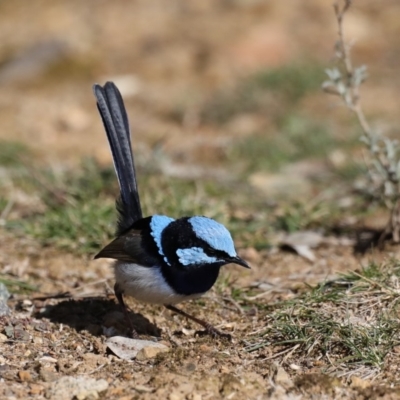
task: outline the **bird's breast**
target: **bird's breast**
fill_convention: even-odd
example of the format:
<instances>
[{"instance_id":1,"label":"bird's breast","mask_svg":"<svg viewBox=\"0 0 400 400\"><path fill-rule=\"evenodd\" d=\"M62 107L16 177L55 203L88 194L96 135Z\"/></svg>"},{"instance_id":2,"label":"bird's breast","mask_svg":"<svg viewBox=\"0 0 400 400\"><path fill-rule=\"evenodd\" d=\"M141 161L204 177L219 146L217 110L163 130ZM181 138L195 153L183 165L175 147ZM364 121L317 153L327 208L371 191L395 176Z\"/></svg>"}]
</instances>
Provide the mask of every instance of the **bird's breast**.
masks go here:
<instances>
[{"instance_id":1,"label":"bird's breast","mask_svg":"<svg viewBox=\"0 0 400 400\"><path fill-rule=\"evenodd\" d=\"M125 295L133 297L141 302L160 304L176 304L183 301L200 297L205 293L200 291L185 294L177 291L167 282L159 266L148 267L132 263L117 261L114 265L115 279L121 289Z\"/></svg>"}]
</instances>

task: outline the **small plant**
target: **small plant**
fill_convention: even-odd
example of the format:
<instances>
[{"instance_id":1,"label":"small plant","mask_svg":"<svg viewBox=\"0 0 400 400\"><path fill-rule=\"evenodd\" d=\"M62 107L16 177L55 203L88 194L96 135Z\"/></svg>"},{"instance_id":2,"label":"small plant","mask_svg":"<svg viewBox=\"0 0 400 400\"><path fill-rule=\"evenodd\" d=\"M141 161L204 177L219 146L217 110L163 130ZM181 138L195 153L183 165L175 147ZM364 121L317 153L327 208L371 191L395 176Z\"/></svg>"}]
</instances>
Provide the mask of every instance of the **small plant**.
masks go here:
<instances>
[{"instance_id":1,"label":"small plant","mask_svg":"<svg viewBox=\"0 0 400 400\"><path fill-rule=\"evenodd\" d=\"M368 167L368 175L370 183L369 189L370 193L379 199L383 205L390 210L389 220L378 241L378 247L382 250L386 236L391 235L394 243L400 243L400 147L397 140L393 140L377 133L369 124L360 103L360 87L367 77L367 69L365 65L354 68L351 57L351 44L345 41L343 29L343 21L345 16L352 4L352 0L345 0L341 7L339 1L333 5L338 26L338 40L335 47L335 53L338 66L325 70L329 78L323 84L324 92L340 96L347 108L355 114L363 132L360 138L367 148L367 155L366 160Z\"/></svg>"},{"instance_id":2,"label":"small plant","mask_svg":"<svg viewBox=\"0 0 400 400\"><path fill-rule=\"evenodd\" d=\"M254 352L266 347L276 347L278 354L285 354L285 358L293 357L297 363L309 362L310 358L316 359L326 372L340 374L345 364L348 374L356 373L365 377L376 376L385 367L388 357L399 344L399 331L400 325L398 317L400 266L395 259L382 264L371 263L357 270L342 274L335 280L327 281L315 286L310 286L303 292L283 301L268 305L268 311L265 315L265 329L257 331L246 339L246 351Z\"/></svg>"}]
</instances>

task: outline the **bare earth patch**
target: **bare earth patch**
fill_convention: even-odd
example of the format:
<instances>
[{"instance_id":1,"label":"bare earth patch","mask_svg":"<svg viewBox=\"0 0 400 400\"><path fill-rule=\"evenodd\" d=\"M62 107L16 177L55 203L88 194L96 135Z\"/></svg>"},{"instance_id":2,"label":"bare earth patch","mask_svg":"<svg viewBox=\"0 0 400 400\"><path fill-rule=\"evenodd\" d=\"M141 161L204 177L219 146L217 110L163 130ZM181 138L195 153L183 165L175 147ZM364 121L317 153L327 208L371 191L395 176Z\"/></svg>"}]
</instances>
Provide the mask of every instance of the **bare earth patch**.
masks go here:
<instances>
[{"instance_id":1,"label":"bare earth patch","mask_svg":"<svg viewBox=\"0 0 400 400\"><path fill-rule=\"evenodd\" d=\"M332 278L336 272L358 268L360 260L356 260L349 249L326 248L316 251L320 266L310 265L316 276L305 268L305 261L295 254L281 253L258 255L258 261L253 263L250 277L237 270L223 277L208 299L186 304L184 308L208 320L234 337L231 342L196 334L197 326L158 307L131 303L133 323L144 339L156 340L169 348L168 352L159 353L153 358L128 361L118 358L106 347L107 336L126 335L126 328L123 316L108 289L113 276L106 262L100 263L37 246L34 242L2 235L3 251L0 266L18 281L29 281L32 286L28 293L15 293L10 302L12 314L1 319L1 398L25 398L30 395L40 398L70 398L90 398L105 397L157 399L248 398L312 398L316 397L367 399L382 396L386 399L394 398L399 394L388 386L398 378L397 327L392 333L392 341L382 336L383 343L371 336L365 339L365 346L377 346L364 351L380 351L379 345L390 345L391 351L381 364L355 358L352 362L345 361L344 336L339 336L340 329L358 329L361 336L366 325L378 327L377 321L397 298L397 276L390 268L387 282L368 285L375 277L359 281L342 278L311 294L302 282L314 284L323 276ZM291 343L289 329L304 330L303 337L294 334ZM272 264L291 268L277 273ZM335 269L322 261L335 258ZM344 301L340 307L334 304L341 296ZM232 298L231 285L238 292ZM227 278L231 282L228 287L224 282ZM354 332L349 331L349 341ZM322 340L327 348L323 351ZM266 280L265 271L270 271Z\"/></svg>"}]
</instances>

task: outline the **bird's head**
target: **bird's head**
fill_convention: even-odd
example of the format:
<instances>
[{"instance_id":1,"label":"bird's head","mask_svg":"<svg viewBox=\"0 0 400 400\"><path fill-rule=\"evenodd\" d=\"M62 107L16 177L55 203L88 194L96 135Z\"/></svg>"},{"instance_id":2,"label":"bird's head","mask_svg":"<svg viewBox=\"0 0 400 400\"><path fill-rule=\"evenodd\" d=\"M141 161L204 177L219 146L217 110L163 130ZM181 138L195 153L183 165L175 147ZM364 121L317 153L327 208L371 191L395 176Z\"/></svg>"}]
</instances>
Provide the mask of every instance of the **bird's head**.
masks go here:
<instances>
[{"instance_id":1,"label":"bird's head","mask_svg":"<svg viewBox=\"0 0 400 400\"><path fill-rule=\"evenodd\" d=\"M226 264L234 263L250 269L249 265L241 258L237 254L230 232L221 224L212 219L202 216L186 217L175 220L164 216L157 215L152 217L150 225L153 238L158 248L159 253L167 264L181 268L196 267L200 267L206 265L213 265L220 267Z\"/></svg>"}]
</instances>

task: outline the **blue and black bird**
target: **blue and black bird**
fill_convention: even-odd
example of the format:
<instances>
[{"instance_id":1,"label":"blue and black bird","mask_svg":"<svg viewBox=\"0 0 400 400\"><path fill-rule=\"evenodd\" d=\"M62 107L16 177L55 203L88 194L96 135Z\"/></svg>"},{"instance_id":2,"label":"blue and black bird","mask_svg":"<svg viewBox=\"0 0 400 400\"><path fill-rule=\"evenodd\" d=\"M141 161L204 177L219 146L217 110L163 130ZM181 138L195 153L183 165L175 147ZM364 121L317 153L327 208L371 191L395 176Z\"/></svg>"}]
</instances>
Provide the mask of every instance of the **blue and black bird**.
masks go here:
<instances>
[{"instance_id":1,"label":"blue and black bird","mask_svg":"<svg viewBox=\"0 0 400 400\"><path fill-rule=\"evenodd\" d=\"M249 268L248 264L237 255L230 232L221 224L212 219L202 216L184 217L177 219L162 215L155 215L143 218L139 197L127 115L121 94L113 82L107 82L103 87L97 84L93 87L98 109L104 125L112 154L120 189L120 196L116 203L119 216L116 232L117 237L97 254L94 258L110 258L116 260L114 266L116 282L114 288L115 294L124 312L134 337L138 336L130 321L122 295L130 296L140 301L159 304L196 322L203 326L210 335L224 335L208 323L186 313L174 306L177 303L202 296L213 286L223 265L233 263Z\"/></svg>"}]
</instances>

